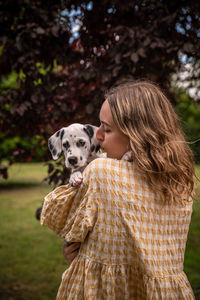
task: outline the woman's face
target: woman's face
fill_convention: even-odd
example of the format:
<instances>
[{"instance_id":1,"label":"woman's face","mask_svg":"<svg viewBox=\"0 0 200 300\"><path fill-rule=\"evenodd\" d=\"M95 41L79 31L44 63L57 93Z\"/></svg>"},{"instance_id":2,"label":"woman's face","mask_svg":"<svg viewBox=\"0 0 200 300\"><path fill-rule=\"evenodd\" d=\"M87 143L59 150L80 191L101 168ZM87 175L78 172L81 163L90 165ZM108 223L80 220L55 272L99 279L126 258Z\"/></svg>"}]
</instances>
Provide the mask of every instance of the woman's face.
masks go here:
<instances>
[{"instance_id":1,"label":"woman's face","mask_svg":"<svg viewBox=\"0 0 200 300\"><path fill-rule=\"evenodd\" d=\"M101 108L99 117L100 119L101 124L98 130L97 129L96 137L100 143L102 149L107 153L107 157L111 158L120 159L121 159L124 154L130 149L129 138L120 131L115 124L113 120L112 115L108 101L106 100L103 104Z\"/></svg>"}]
</instances>

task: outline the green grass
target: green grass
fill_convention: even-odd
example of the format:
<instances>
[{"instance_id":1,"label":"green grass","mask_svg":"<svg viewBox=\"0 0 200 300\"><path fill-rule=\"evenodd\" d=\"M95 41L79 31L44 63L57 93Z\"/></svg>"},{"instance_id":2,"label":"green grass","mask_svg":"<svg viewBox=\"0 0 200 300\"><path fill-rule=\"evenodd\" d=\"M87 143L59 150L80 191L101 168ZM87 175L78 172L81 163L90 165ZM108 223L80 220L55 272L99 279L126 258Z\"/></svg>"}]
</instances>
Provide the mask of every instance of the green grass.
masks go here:
<instances>
[{"instance_id":1,"label":"green grass","mask_svg":"<svg viewBox=\"0 0 200 300\"><path fill-rule=\"evenodd\" d=\"M42 227L35 217L35 212L37 208L41 206L44 196L53 189L42 181L46 175L46 166L40 163L31 163L27 164L16 164L11 167L9 175L9 180L0 180L0 300L46 300L55 299L56 294L60 283L62 273L65 269L67 265L62 255L62 242L53 232L46 227ZM199 288L200 290L200 201L195 201L188 239L185 257L185 271L196 294L197 300L200 295ZM197 188L197 194L196 198L200 200L200 182ZM200 179L200 167L197 167L198 176Z\"/></svg>"},{"instance_id":2,"label":"green grass","mask_svg":"<svg viewBox=\"0 0 200 300\"><path fill-rule=\"evenodd\" d=\"M46 227L42 227L39 222L35 217L35 210L42 205L43 197L52 189L41 180L46 176L46 167L41 164L17 164L11 167L9 181L0 180L0 299L5 300L5 299L32 300L55 299L62 273L66 267L66 263L62 255L62 242L53 232Z\"/></svg>"}]
</instances>

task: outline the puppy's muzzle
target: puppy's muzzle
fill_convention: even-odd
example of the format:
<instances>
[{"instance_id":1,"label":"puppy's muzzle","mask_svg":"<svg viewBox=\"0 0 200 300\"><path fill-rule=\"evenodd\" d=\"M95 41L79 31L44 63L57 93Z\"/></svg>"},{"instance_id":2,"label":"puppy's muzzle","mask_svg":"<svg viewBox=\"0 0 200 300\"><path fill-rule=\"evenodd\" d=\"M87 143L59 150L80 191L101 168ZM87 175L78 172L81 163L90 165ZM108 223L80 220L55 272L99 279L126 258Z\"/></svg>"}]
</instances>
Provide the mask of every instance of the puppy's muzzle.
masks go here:
<instances>
[{"instance_id":1,"label":"puppy's muzzle","mask_svg":"<svg viewBox=\"0 0 200 300\"><path fill-rule=\"evenodd\" d=\"M73 166L77 165L78 160L77 157L73 156L72 156L68 158L68 162Z\"/></svg>"}]
</instances>

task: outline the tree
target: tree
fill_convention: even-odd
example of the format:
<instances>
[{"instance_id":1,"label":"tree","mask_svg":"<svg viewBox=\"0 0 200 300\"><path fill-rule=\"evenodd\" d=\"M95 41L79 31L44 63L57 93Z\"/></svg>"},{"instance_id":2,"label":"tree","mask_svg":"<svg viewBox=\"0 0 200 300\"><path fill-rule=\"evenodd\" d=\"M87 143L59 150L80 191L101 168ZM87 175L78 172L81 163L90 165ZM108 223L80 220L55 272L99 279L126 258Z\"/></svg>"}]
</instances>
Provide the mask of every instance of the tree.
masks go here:
<instances>
[{"instance_id":1,"label":"tree","mask_svg":"<svg viewBox=\"0 0 200 300\"><path fill-rule=\"evenodd\" d=\"M67 17L63 21L61 14L64 8L62 1L20 1L11 0L0 2L0 47L1 51L0 60L1 79L0 116L0 129L4 137L11 140L14 135L18 135L22 138L27 137L31 138L36 135L46 138L49 121L52 117L52 124L55 120L52 116L53 111L57 111L57 106L65 114L62 104L62 100L57 99L56 103L53 101L54 91L60 82L59 78L56 73L56 64L64 64L69 60L68 56L62 54L69 52L69 44L70 32ZM30 151L21 151L22 143L18 142L18 153L15 148L10 154L9 160L12 162L22 157L30 156ZM10 74L16 77L15 87L9 85L3 84ZM6 168L1 166L0 170L5 179L7 176ZM1 151L0 157L0 162L6 158L3 151ZM41 138L38 142L38 149L41 145ZM1 136L1 150L2 150L2 134Z\"/></svg>"},{"instance_id":2,"label":"tree","mask_svg":"<svg viewBox=\"0 0 200 300\"><path fill-rule=\"evenodd\" d=\"M18 89L6 90L0 98L1 110L1 128L7 136L12 135L14 130L19 135L31 136L35 134L40 134L46 139L50 132L57 130L60 126L75 122L91 122L95 124L98 117L98 109L103 98L104 91L116 82L126 78L146 78L158 82L170 96L172 102L175 103L175 99L171 84L171 76L181 68L181 59L184 54L184 61L191 60L194 64L200 60L200 41L199 37L200 3L194 0L185 0L179 1L165 0L121 1L117 0L87 1L60 1L24 0L18 1L10 0L1 3L0 40L2 51L0 58L0 68L3 76L14 70L18 73ZM75 24L78 29L75 36L74 31Z\"/></svg>"}]
</instances>

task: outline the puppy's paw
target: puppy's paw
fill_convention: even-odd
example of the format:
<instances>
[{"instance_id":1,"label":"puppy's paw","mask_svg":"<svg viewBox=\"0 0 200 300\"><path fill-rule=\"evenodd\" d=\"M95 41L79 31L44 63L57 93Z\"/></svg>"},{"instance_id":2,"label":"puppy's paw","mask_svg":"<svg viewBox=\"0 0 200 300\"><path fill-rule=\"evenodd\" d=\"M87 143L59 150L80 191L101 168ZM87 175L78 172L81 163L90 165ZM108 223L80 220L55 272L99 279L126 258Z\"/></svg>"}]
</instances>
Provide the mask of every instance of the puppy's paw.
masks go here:
<instances>
[{"instance_id":1,"label":"puppy's paw","mask_svg":"<svg viewBox=\"0 0 200 300\"><path fill-rule=\"evenodd\" d=\"M78 186L80 183L81 185L81 183L83 179L82 175L80 171L79 171L72 173L70 177L69 182L71 186Z\"/></svg>"}]
</instances>

